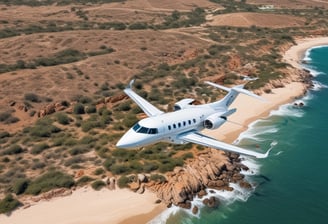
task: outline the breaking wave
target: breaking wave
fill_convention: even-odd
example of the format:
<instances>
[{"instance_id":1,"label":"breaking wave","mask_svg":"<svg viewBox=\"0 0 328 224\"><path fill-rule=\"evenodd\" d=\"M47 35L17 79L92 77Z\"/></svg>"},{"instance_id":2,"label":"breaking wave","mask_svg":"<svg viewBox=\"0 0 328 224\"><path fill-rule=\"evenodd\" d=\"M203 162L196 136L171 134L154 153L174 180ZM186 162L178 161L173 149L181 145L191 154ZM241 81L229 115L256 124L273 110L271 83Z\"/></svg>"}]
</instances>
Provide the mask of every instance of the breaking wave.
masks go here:
<instances>
[{"instance_id":1,"label":"breaking wave","mask_svg":"<svg viewBox=\"0 0 328 224\"><path fill-rule=\"evenodd\" d=\"M304 111L299 108L295 107L294 108L294 103L298 101L296 101L290 104L287 104L280 106L278 110L274 110L270 112L270 116L274 116L291 117L298 117L298 118L303 116L304 115Z\"/></svg>"},{"instance_id":2,"label":"breaking wave","mask_svg":"<svg viewBox=\"0 0 328 224\"><path fill-rule=\"evenodd\" d=\"M328 86L324 84L320 83L322 82L317 81L313 81L312 84L312 88L311 89L315 91L318 91L324 88L328 88Z\"/></svg>"},{"instance_id":3,"label":"breaking wave","mask_svg":"<svg viewBox=\"0 0 328 224\"><path fill-rule=\"evenodd\" d=\"M309 101L313 98L313 94L309 93L302 98L289 104L282 105L276 110L271 111L268 118L255 121L249 125L248 129L240 134L234 143L242 147L251 148L246 146L250 144L254 150L254 144L259 143L267 146L265 152L269 146L271 150L279 143L273 139L268 139L268 134L279 132L279 125L275 124L274 116L289 117L294 117L298 118L303 116L305 112L300 108L295 107L294 103L299 101L305 103ZM170 207L156 217L148 223L151 224L165 223L173 216L184 213L182 221L180 219L180 223L193 223L192 219L197 218L201 219L202 208L204 208L203 200L214 196L220 200L220 206L228 207L231 204L237 201L246 202L255 190L256 186L251 189L245 189L234 183L230 183L229 186L233 188L233 191L227 191L211 189L206 189L207 195L200 199L197 195L192 202L192 209L195 205L199 208L197 214L193 214L192 211L175 206ZM261 176L260 171L261 165L259 161L247 156L241 156L242 163L250 169L246 171L244 170L240 172L245 176L245 180L249 182L254 182L254 176ZM279 156L283 151L271 152L272 155ZM227 218L223 211L220 217ZM320 88L328 88L327 86L321 84Z\"/></svg>"},{"instance_id":4,"label":"breaking wave","mask_svg":"<svg viewBox=\"0 0 328 224\"><path fill-rule=\"evenodd\" d=\"M205 190L207 195L200 198L197 196L195 196L192 202L192 208L195 206L199 207L197 215L192 213L191 209L185 209L175 206L170 207L156 217L148 223L151 224L165 223L170 217L178 214L179 213L183 213L188 216L183 219L183 223L192 223L192 218L201 218L201 210L206 206L202 203L204 199L212 197L218 198L220 202L220 206L227 206L235 202L235 201L239 201L246 202L248 198L253 194L251 193L255 190L255 186L253 189L245 189L234 183L231 183L228 185L234 189L233 191L228 191L211 189L209 188ZM250 176L259 174L260 166L256 161L247 157L242 157L242 164L246 165L250 169L247 171L242 171L242 175L244 173L246 181L250 179ZM221 215L224 216L224 214Z\"/></svg>"}]
</instances>

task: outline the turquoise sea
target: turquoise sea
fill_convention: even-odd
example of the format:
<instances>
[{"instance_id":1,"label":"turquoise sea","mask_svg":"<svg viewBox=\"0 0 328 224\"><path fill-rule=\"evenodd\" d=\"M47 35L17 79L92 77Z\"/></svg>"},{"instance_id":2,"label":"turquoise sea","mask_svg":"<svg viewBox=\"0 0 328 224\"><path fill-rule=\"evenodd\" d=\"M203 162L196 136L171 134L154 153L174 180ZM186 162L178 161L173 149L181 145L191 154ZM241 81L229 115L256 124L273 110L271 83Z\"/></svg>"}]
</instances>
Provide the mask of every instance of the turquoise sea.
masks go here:
<instances>
[{"instance_id":1,"label":"turquoise sea","mask_svg":"<svg viewBox=\"0 0 328 224\"><path fill-rule=\"evenodd\" d=\"M270 158L262 160L253 160L246 158L245 162L252 170L246 178L257 187L251 192L238 188L232 193L224 192L217 192L216 196L220 198L221 204L217 209L202 208L197 216L178 208L170 208L151 223L165 223L170 224L174 223L243 224L295 224L328 224L328 117L328 46L309 49L305 57L307 62L305 66L314 76L314 88L305 96L297 101L305 102L304 108L293 108L293 103L281 106L278 110L272 112L268 118L254 122L247 131L241 134L239 138L239 145L246 147L254 144L258 144L265 149L272 147ZM201 200L194 200L194 205L202 206Z\"/></svg>"}]
</instances>

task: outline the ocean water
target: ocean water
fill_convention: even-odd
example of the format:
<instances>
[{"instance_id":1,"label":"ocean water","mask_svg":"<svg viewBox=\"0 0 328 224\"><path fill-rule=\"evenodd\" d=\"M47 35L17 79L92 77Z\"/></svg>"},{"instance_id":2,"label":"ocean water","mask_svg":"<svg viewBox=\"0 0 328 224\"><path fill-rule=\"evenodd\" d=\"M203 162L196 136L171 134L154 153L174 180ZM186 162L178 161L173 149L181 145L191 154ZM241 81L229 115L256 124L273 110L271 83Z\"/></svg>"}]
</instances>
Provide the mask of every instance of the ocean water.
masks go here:
<instances>
[{"instance_id":1,"label":"ocean water","mask_svg":"<svg viewBox=\"0 0 328 224\"><path fill-rule=\"evenodd\" d=\"M218 208L214 209L203 207L200 199L194 200L193 204L201 208L197 216L183 209L172 207L156 218L150 223L165 223L170 224L177 223L196 224L205 223L212 224L216 223L225 224L286 224L306 224L310 223L317 224L328 224L328 110L328 46L309 49L306 54L305 59L308 63L304 66L315 76L314 88L305 96L297 101L305 102L304 108L294 108L293 103L281 106L278 110L272 111L269 117L252 123L247 131L241 134L238 139L238 144L245 147L256 144L265 149L272 147L270 158L262 160L253 160L246 157L244 163L251 168L246 177L255 186L253 190L247 191L234 184L235 192L222 192L216 191L214 195L220 199L220 204Z\"/></svg>"}]
</instances>

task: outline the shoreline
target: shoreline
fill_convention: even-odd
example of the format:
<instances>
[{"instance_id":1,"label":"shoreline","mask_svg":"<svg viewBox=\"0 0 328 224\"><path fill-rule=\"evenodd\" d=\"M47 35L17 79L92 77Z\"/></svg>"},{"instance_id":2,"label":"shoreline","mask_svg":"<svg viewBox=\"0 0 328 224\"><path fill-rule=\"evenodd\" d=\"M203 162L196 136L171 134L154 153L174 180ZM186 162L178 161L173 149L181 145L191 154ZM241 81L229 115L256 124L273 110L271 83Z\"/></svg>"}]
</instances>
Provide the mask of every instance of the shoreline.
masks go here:
<instances>
[{"instance_id":1,"label":"shoreline","mask_svg":"<svg viewBox=\"0 0 328 224\"><path fill-rule=\"evenodd\" d=\"M36 224L47 222L47 224L55 224L59 223L68 224L94 224L117 223L123 224L134 223L145 223L153 219L166 210L166 206L162 204L155 204L156 199L156 195L148 191L141 195L126 189L108 190L95 191L90 188L81 188L73 192L70 196L54 198L49 201L42 201L26 209L21 208L13 212L10 216L0 215L1 224L12 223ZM242 126L226 122L220 129L211 131L206 130L205 133L223 141L230 143L237 139L241 132L245 131L250 123L254 121L268 116L272 110L276 109L280 106L290 102L305 93L306 87L304 83L298 82L292 82L281 88L273 89L271 93L261 95L268 102L262 102L241 94L231 106L231 108L237 107L237 112L229 117L229 120L240 124ZM303 69L301 62L304 57L305 52L312 47L319 46L328 45L328 37L322 37L320 38L309 38L297 40L297 44L286 51L283 57L284 61L290 64L297 69Z\"/></svg>"}]
</instances>

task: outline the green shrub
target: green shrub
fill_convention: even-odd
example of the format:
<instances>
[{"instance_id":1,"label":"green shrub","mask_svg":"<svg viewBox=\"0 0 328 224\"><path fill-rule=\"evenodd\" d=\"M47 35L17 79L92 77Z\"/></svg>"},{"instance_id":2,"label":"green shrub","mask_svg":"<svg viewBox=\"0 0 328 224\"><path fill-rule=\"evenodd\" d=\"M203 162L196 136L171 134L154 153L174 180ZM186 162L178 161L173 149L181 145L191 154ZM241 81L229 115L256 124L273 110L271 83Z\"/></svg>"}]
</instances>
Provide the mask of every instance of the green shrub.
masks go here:
<instances>
[{"instance_id":1,"label":"green shrub","mask_svg":"<svg viewBox=\"0 0 328 224\"><path fill-rule=\"evenodd\" d=\"M78 179L76 183L78 186L82 186L85 185L90 182L94 180L94 179L88 176L82 176L82 177Z\"/></svg>"},{"instance_id":2,"label":"green shrub","mask_svg":"<svg viewBox=\"0 0 328 224\"><path fill-rule=\"evenodd\" d=\"M84 105L80 103L76 103L78 104L74 105L73 112L75 114L84 114L85 112Z\"/></svg>"},{"instance_id":3,"label":"green shrub","mask_svg":"<svg viewBox=\"0 0 328 224\"><path fill-rule=\"evenodd\" d=\"M31 149L31 153L34 154L39 154L44 151L44 150L49 148L49 145L46 143L41 143L39 144L38 144L32 147L34 148Z\"/></svg>"},{"instance_id":4,"label":"green shrub","mask_svg":"<svg viewBox=\"0 0 328 224\"><path fill-rule=\"evenodd\" d=\"M1 112L0 115L0 122L4 122L5 121L9 118L11 117L11 113L9 112Z\"/></svg>"},{"instance_id":5,"label":"green shrub","mask_svg":"<svg viewBox=\"0 0 328 224\"><path fill-rule=\"evenodd\" d=\"M20 178L21 179L17 179L13 184L11 188L11 191L17 195L23 194L27 188L29 183L29 180L28 179L24 179Z\"/></svg>"},{"instance_id":6,"label":"green shrub","mask_svg":"<svg viewBox=\"0 0 328 224\"><path fill-rule=\"evenodd\" d=\"M68 125L70 122L70 118L66 115L68 114L62 113L58 113L56 116L58 123L62 124L63 125Z\"/></svg>"},{"instance_id":7,"label":"green shrub","mask_svg":"<svg viewBox=\"0 0 328 224\"><path fill-rule=\"evenodd\" d=\"M18 207L22 205L23 204L16 199L10 194L7 194L4 199L0 201L0 214L4 213L8 213L12 211Z\"/></svg>"},{"instance_id":8,"label":"green shrub","mask_svg":"<svg viewBox=\"0 0 328 224\"><path fill-rule=\"evenodd\" d=\"M124 188L128 187L129 181L130 183L130 178L124 175L123 175L118 179L117 183L119 188Z\"/></svg>"},{"instance_id":9,"label":"green shrub","mask_svg":"<svg viewBox=\"0 0 328 224\"><path fill-rule=\"evenodd\" d=\"M119 104L118 108L117 106L118 111L129 111L131 108L130 104L132 103L128 101L120 104Z\"/></svg>"},{"instance_id":10,"label":"green shrub","mask_svg":"<svg viewBox=\"0 0 328 224\"><path fill-rule=\"evenodd\" d=\"M83 132L87 132L94 128L98 128L102 126L100 122L99 121L89 120L91 119L84 121L81 125L81 127Z\"/></svg>"},{"instance_id":11,"label":"green shrub","mask_svg":"<svg viewBox=\"0 0 328 224\"><path fill-rule=\"evenodd\" d=\"M159 167L157 162L150 162L146 161L148 162L144 162L143 169L144 172L149 173L158 169L158 167Z\"/></svg>"},{"instance_id":12,"label":"green shrub","mask_svg":"<svg viewBox=\"0 0 328 224\"><path fill-rule=\"evenodd\" d=\"M10 137L10 133L6 131L2 132L0 132L0 139L8 137Z\"/></svg>"},{"instance_id":13,"label":"green shrub","mask_svg":"<svg viewBox=\"0 0 328 224\"><path fill-rule=\"evenodd\" d=\"M110 166L110 168L109 168L111 172L115 175L117 175L127 173L130 171L130 167L126 164L112 164L114 165Z\"/></svg>"},{"instance_id":14,"label":"green shrub","mask_svg":"<svg viewBox=\"0 0 328 224\"><path fill-rule=\"evenodd\" d=\"M36 94L32 93L27 93L24 95L24 99L28 101L37 103L41 102L41 101L40 97Z\"/></svg>"},{"instance_id":15,"label":"green shrub","mask_svg":"<svg viewBox=\"0 0 328 224\"><path fill-rule=\"evenodd\" d=\"M3 150L3 155L12 155L22 153L24 151L22 147L19 145L15 144L13 145L12 145L7 149L4 151Z\"/></svg>"},{"instance_id":16,"label":"green shrub","mask_svg":"<svg viewBox=\"0 0 328 224\"><path fill-rule=\"evenodd\" d=\"M100 175L106 172L105 171L103 168L98 168L94 171L94 175Z\"/></svg>"},{"instance_id":17,"label":"green shrub","mask_svg":"<svg viewBox=\"0 0 328 224\"><path fill-rule=\"evenodd\" d=\"M85 153L89 151L89 148L87 146L83 145L79 145L74 147L70 150L69 151L70 155L76 155Z\"/></svg>"},{"instance_id":18,"label":"green shrub","mask_svg":"<svg viewBox=\"0 0 328 224\"><path fill-rule=\"evenodd\" d=\"M53 125L44 124L38 125L37 123L37 125L31 128L30 132L31 136L42 137L50 137L53 133L57 133L61 131L61 129Z\"/></svg>"},{"instance_id":19,"label":"green shrub","mask_svg":"<svg viewBox=\"0 0 328 224\"><path fill-rule=\"evenodd\" d=\"M59 171L48 171L48 172L37 178L30 183L25 191L27 194L38 195L39 193L46 192L55 188L62 188L60 187L68 188L72 187L75 184L73 178L69 175L63 173Z\"/></svg>"},{"instance_id":20,"label":"green shrub","mask_svg":"<svg viewBox=\"0 0 328 224\"><path fill-rule=\"evenodd\" d=\"M98 112L97 111L96 106L92 105L86 107L85 112L89 114L94 113Z\"/></svg>"},{"instance_id":21,"label":"green shrub","mask_svg":"<svg viewBox=\"0 0 328 224\"><path fill-rule=\"evenodd\" d=\"M185 160L189 158L193 158L193 154L190 152L188 152L182 155L182 159Z\"/></svg>"},{"instance_id":22,"label":"green shrub","mask_svg":"<svg viewBox=\"0 0 328 224\"><path fill-rule=\"evenodd\" d=\"M151 173L150 180L153 181L157 182L162 183L166 182L166 180L165 176L158 174L152 174Z\"/></svg>"},{"instance_id":23,"label":"green shrub","mask_svg":"<svg viewBox=\"0 0 328 224\"><path fill-rule=\"evenodd\" d=\"M106 186L106 183L101 180L98 180L94 181L91 185L91 187L95 190L99 190Z\"/></svg>"},{"instance_id":24,"label":"green shrub","mask_svg":"<svg viewBox=\"0 0 328 224\"><path fill-rule=\"evenodd\" d=\"M79 155L75 156L67 160L64 164L64 165L68 167L69 166L79 163L83 163L85 160L86 159L82 156Z\"/></svg>"},{"instance_id":25,"label":"green shrub","mask_svg":"<svg viewBox=\"0 0 328 224\"><path fill-rule=\"evenodd\" d=\"M164 158L166 159L162 159L161 162L159 166L159 170L161 173L165 173L169 171L171 171L177 166L182 166L183 164L183 160L180 158Z\"/></svg>"},{"instance_id":26,"label":"green shrub","mask_svg":"<svg viewBox=\"0 0 328 224\"><path fill-rule=\"evenodd\" d=\"M31 168L33 169L31 170L42 169L47 165L43 162L37 161L38 162L34 162Z\"/></svg>"}]
</instances>

